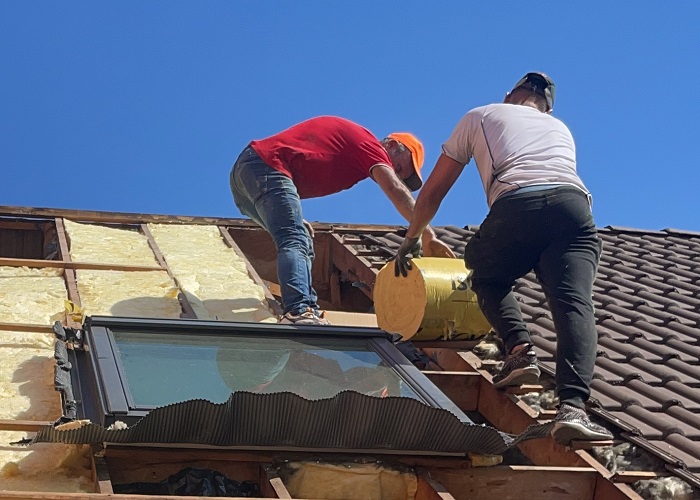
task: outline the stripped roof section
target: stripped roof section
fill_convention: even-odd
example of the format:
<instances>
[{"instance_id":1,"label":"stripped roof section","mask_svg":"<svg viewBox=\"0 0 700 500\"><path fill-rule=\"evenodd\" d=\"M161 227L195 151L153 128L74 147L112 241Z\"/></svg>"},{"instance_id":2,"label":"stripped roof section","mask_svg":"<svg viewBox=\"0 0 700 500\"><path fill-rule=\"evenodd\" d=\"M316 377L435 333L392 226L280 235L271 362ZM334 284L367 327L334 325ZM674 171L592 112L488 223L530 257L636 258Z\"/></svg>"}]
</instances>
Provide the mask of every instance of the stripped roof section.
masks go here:
<instances>
[{"instance_id":1,"label":"stripped roof section","mask_svg":"<svg viewBox=\"0 0 700 500\"><path fill-rule=\"evenodd\" d=\"M700 336L700 233L671 229L652 231L610 226L598 230L605 246L594 285L594 300L599 341L592 396L602 409L639 431L640 437L659 450L683 462L693 474L700 475ZM516 282L515 291L525 319L530 325L539 359L547 371L553 373L556 348L556 335L544 294L532 272ZM374 231L358 234L346 243L370 262L377 272L400 245L403 231L394 232ZM437 235L461 257L466 243L479 227L436 227Z\"/></svg>"}]
</instances>

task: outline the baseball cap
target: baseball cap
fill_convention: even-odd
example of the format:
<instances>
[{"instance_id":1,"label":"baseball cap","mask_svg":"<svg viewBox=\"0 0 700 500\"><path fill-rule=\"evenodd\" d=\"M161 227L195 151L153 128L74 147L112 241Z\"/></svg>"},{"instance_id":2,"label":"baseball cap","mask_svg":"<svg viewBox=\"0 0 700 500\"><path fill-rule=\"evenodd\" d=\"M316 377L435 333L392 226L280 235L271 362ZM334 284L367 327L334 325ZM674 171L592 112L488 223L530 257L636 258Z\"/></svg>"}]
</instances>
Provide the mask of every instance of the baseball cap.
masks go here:
<instances>
[{"instance_id":1,"label":"baseball cap","mask_svg":"<svg viewBox=\"0 0 700 500\"><path fill-rule=\"evenodd\" d=\"M552 111L553 107L555 95L555 84L547 74L540 72L529 72L514 85L513 90L523 87L545 98L548 106L548 111Z\"/></svg>"},{"instance_id":2,"label":"baseball cap","mask_svg":"<svg viewBox=\"0 0 700 500\"><path fill-rule=\"evenodd\" d=\"M413 134L406 132L396 132L388 135L387 137L395 140L403 144L411 153L414 169L414 173L403 181L411 191L417 191L422 185L422 178L420 172L424 162L424 148L422 144Z\"/></svg>"}]
</instances>

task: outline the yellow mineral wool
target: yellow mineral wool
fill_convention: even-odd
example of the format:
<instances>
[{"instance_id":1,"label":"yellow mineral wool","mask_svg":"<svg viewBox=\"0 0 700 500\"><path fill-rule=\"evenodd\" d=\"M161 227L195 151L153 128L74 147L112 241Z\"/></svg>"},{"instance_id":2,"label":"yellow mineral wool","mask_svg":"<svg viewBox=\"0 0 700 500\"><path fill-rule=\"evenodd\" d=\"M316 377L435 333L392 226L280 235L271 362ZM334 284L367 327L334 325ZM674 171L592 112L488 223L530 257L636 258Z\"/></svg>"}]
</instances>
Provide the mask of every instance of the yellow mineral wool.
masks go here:
<instances>
[{"instance_id":1,"label":"yellow mineral wool","mask_svg":"<svg viewBox=\"0 0 700 500\"><path fill-rule=\"evenodd\" d=\"M266 305L264 289L249 276L245 261L226 244L217 226L149 224L149 228L174 277L187 297L199 319L257 322L276 322L276 318Z\"/></svg>"},{"instance_id":2,"label":"yellow mineral wool","mask_svg":"<svg viewBox=\"0 0 700 500\"><path fill-rule=\"evenodd\" d=\"M6 267L0 267L0 322L11 323L36 324L51 324L56 320L62 319L64 306L64 300L68 297L61 269L37 269Z\"/></svg>"},{"instance_id":3,"label":"yellow mineral wool","mask_svg":"<svg viewBox=\"0 0 700 500\"><path fill-rule=\"evenodd\" d=\"M0 331L0 402L0 419L10 419L44 421L53 421L61 416L60 398L54 387L54 356L53 345L41 345L48 343L47 339L39 336L44 334L34 334L26 332L12 332ZM27 341L21 338L26 335Z\"/></svg>"},{"instance_id":4,"label":"yellow mineral wool","mask_svg":"<svg viewBox=\"0 0 700 500\"><path fill-rule=\"evenodd\" d=\"M180 318L181 308L177 298L178 290L166 271L108 271L76 270L76 277L82 307L87 315L99 315L133 317L166 318Z\"/></svg>"},{"instance_id":5,"label":"yellow mineral wool","mask_svg":"<svg viewBox=\"0 0 700 500\"><path fill-rule=\"evenodd\" d=\"M449 340L472 339L486 335L492 329L478 306L475 293L471 290L469 279L471 271L466 269L463 259L433 258L412 259L413 268L406 277L394 276L394 262L389 262L378 273L373 294L378 326L388 332L401 334L404 339L423 340Z\"/></svg>"},{"instance_id":6,"label":"yellow mineral wool","mask_svg":"<svg viewBox=\"0 0 700 500\"><path fill-rule=\"evenodd\" d=\"M54 268L50 267L42 268L16 267L2 266L0 269L0 278L5 277L23 277L27 278L32 277L63 277L63 270L60 268Z\"/></svg>"},{"instance_id":7,"label":"yellow mineral wool","mask_svg":"<svg viewBox=\"0 0 700 500\"><path fill-rule=\"evenodd\" d=\"M70 240L70 256L73 261L82 262L143 266L158 266L157 261L146 237L136 229L128 229L92 224L77 223L69 220L63 220Z\"/></svg>"},{"instance_id":8,"label":"yellow mineral wool","mask_svg":"<svg viewBox=\"0 0 700 500\"><path fill-rule=\"evenodd\" d=\"M0 446L0 491L36 491L57 493L74 492L94 492L94 487L92 481L90 464L87 446L39 443L28 447L20 447ZM5 443L17 442L27 437L26 433L20 432L0 431L0 442Z\"/></svg>"},{"instance_id":9,"label":"yellow mineral wool","mask_svg":"<svg viewBox=\"0 0 700 500\"><path fill-rule=\"evenodd\" d=\"M285 485L293 498L308 498L332 500L411 500L416 498L417 488L417 479L415 474L391 469L375 464L348 463L342 464L315 462L293 462L285 465L287 470L282 473L285 479Z\"/></svg>"}]
</instances>

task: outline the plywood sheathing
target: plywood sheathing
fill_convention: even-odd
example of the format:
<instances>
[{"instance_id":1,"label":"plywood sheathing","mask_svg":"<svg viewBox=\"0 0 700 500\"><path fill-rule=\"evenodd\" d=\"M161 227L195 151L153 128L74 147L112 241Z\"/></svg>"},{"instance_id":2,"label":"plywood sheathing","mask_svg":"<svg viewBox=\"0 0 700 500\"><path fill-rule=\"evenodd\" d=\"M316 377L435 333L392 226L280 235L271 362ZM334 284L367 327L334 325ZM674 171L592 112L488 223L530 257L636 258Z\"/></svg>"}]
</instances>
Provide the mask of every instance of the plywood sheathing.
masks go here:
<instances>
[{"instance_id":1,"label":"plywood sheathing","mask_svg":"<svg viewBox=\"0 0 700 500\"><path fill-rule=\"evenodd\" d=\"M150 224L148 226L173 275L178 282L199 319L256 322L276 322L277 320L266 304L265 290L249 276L245 260L226 245L217 226Z\"/></svg>"},{"instance_id":2,"label":"plywood sheathing","mask_svg":"<svg viewBox=\"0 0 700 500\"><path fill-rule=\"evenodd\" d=\"M106 315L136 317L180 318L181 310L177 297L179 290L166 271L122 271L76 270L76 279L82 305L87 315ZM153 266L158 264L145 236L136 230L78 223L66 220L65 225L70 241L70 258L76 261Z\"/></svg>"},{"instance_id":3,"label":"plywood sheathing","mask_svg":"<svg viewBox=\"0 0 700 500\"><path fill-rule=\"evenodd\" d=\"M0 498L3 491L77 492L88 492L93 491L89 458L86 445L39 444L29 447L10 447L8 443L16 442L26 437L26 433L20 432L0 431Z\"/></svg>"}]
</instances>

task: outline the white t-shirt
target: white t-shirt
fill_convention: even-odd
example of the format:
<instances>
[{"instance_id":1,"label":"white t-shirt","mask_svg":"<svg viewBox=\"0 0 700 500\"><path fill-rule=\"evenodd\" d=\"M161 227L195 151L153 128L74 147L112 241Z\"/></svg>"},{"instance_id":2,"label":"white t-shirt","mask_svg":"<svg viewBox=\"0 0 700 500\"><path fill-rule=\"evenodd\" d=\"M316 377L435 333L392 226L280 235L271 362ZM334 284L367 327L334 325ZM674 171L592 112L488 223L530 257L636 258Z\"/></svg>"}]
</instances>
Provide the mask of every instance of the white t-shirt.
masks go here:
<instances>
[{"instance_id":1,"label":"white t-shirt","mask_svg":"<svg viewBox=\"0 0 700 500\"><path fill-rule=\"evenodd\" d=\"M443 153L464 166L474 157L486 194L489 208L503 193L527 186L555 184L573 185L588 195L588 191L576 172L575 144L571 133L563 122L530 106L500 103L475 108L468 112L458 123L449 139L442 146Z\"/></svg>"}]
</instances>

